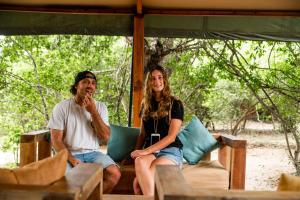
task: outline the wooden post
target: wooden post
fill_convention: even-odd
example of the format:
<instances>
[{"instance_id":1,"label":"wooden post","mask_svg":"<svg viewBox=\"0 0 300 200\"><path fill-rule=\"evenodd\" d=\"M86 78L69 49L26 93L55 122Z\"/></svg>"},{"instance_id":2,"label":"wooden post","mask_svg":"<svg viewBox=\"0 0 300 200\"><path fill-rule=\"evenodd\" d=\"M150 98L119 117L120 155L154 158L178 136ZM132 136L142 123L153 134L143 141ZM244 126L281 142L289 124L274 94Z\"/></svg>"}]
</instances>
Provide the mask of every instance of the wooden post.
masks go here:
<instances>
[{"instance_id":1,"label":"wooden post","mask_svg":"<svg viewBox=\"0 0 300 200\"><path fill-rule=\"evenodd\" d=\"M34 140L34 136L30 135L21 135L20 140L20 167L24 166L25 165L36 161L36 143Z\"/></svg>"},{"instance_id":2,"label":"wooden post","mask_svg":"<svg viewBox=\"0 0 300 200\"><path fill-rule=\"evenodd\" d=\"M223 165L225 169L229 171L231 166L231 159L230 161L231 155L230 156L231 152L231 147L225 145L221 145L221 146L218 151L219 151L218 154L218 159L220 163L221 164Z\"/></svg>"},{"instance_id":3,"label":"wooden post","mask_svg":"<svg viewBox=\"0 0 300 200\"><path fill-rule=\"evenodd\" d=\"M137 14L142 14L142 0L137 0Z\"/></svg>"},{"instance_id":4,"label":"wooden post","mask_svg":"<svg viewBox=\"0 0 300 200\"><path fill-rule=\"evenodd\" d=\"M144 16L140 15L136 15L135 17L134 15L134 27L133 48L133 126L136 127L140 127L140 119L139 114L141 106L141 102L143 97L143 79L144 57Z\"/></svg>"},{"instance_id":5,"label":"wooden post","mask_svg":"<svg viewBox=\"0 0 300 200\"><path fill-rule=\"evenodd\" d=\"M246 163L246 148L232 148L232 152L231 169L231 173L230 188L233 189L245 189L245 181ZM240 166L238 167L233 167L235 166Z\"/></svg>"}]
</instances>

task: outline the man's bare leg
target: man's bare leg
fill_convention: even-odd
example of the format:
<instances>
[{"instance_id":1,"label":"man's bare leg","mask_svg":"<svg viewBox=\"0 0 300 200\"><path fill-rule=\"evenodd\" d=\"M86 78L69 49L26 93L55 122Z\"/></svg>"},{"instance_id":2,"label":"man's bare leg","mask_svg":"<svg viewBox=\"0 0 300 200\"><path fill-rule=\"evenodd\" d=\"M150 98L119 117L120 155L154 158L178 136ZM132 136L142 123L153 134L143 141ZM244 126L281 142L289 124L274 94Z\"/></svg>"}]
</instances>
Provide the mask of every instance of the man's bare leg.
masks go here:
<instances>
[{"instance_id":1,"label":"man's bare leg","mask_svg":"<svg viewBox=\"0 0 300 200\"><path fill-rule=\"evenodd\" d=\"M110 193L117 184L121 176L121 174L119 168L115 165L111 165L104 170L103 185L103 193L107 194Z\"/></svg>"}]
</instances>

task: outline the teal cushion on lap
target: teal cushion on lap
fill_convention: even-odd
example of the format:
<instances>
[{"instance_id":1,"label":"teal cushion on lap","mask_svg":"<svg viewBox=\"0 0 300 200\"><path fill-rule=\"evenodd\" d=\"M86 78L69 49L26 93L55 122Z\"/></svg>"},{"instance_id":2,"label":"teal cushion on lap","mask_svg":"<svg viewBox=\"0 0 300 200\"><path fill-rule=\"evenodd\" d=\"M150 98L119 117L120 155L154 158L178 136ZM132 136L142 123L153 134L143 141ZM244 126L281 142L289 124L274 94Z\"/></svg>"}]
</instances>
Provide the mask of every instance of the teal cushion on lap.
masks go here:
<instances>
[{"instance_id":1,"label":"teal cushion on lap","mask_svg":"<svg viewBox=\"0 0 300 200\"><path fill-rule=\"evenodd\" d=\"M197 164L202 158L205 154L209 152L218 147L218 143L216 139L211 135L196 116L193 116L193 117L190 123L182 129L178 136L181 141L183 144L183 156L188 163L191 164Z\"/></svg>"},{"instance_id":2,"label":"teal cushion on lap","mask_svg":"<svg viewBox=\"0 0 300 200\"><path fill-rule=\"evenodd\" d=\"M130 152L134 150L137 138L140 132L140 128L125 127L111 124L110 126L111 132L110 139L108 143L108 146L107 153L114 161L118 162L129 156Z\"/></svg>"}]
</instances>

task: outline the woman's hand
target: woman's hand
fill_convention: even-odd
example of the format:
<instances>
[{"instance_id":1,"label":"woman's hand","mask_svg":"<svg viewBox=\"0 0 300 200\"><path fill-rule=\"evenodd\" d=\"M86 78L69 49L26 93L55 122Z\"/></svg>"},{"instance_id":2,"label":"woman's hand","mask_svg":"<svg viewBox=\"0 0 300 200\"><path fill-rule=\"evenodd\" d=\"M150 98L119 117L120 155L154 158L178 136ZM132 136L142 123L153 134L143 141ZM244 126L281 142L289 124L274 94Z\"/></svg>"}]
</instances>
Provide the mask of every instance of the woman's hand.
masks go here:
<instances>
[{"instance_id":1,"label":"woman's hand","mask_svg":"<svg viewBox=\"0 0 300 200\"><path fill-rule=\"evenodd\" d=\"M138 157L148 155L149 153L145 150L136 150L131 153L131 157L134 159Z\"/></svg>"}]
</instances>

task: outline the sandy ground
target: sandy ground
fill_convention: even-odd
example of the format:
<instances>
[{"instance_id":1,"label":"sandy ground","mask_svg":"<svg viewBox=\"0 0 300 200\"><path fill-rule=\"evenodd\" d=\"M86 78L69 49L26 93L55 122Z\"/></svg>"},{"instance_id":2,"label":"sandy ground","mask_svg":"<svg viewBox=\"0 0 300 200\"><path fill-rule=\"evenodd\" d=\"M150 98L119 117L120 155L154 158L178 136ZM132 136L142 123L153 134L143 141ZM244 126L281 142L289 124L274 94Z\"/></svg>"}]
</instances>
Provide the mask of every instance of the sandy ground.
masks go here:
<instances>
[{"instance_id":1,"label":"sandy ground","mask_svg":"<svg viewBox=\"0 0 300 200\"><path fill-rule=\"evenodd\" d=\"M247 139L248 145L247 150L246 173L246 186L245 186L247 190L276 190L277 188L279 178L281 173L288 173L290 174L295 173L295 169L289 159L287 148L286 149L285 137L282 135L266 134L260 133L258 134L244 135L240 135L241 138Z\"/></svg>"},{"instance_id":2,"label":"sandy ground","mask_svg":"<svg viewBox=\"0 0 300 200\"><path fill-rule=\"evenodd\" d=\"M293 165L289 161L288 155L286 150L286 146L285 139L283 135L275 134L268 130L273 129L272 125L264 126L258 123L249 123L247 127L248 134L240 134L238 137L242 138L247 140L248 145L247 150L246 173L246 190L276 190L277 184L281 173L294 173L295 171ZM9 152L0 152L0 167L5 167L9 163L14 162L14 158L13 153ZM253 130L256 129L255 133L249 134L249 130ZM0 137L0 143L4 140ZM263 130L260 133L257 129Z\"/></svg>"},{"instance_id":3,"label":"sandy ground","mask_svg":"<svg viewBox=\"0 0 300 200\"><path fill-rule=\"evenodd\" d=\"M247 190L276 190L278 183L279 178L281 173L294 173L295 171L293 165L289 161L287 153L285 149L281 148L272 149L268 148L260 147L258 148L252 148L248 149L247 155L246 174L246 186L245 186Z\"/></svg>"}]
</instances>

